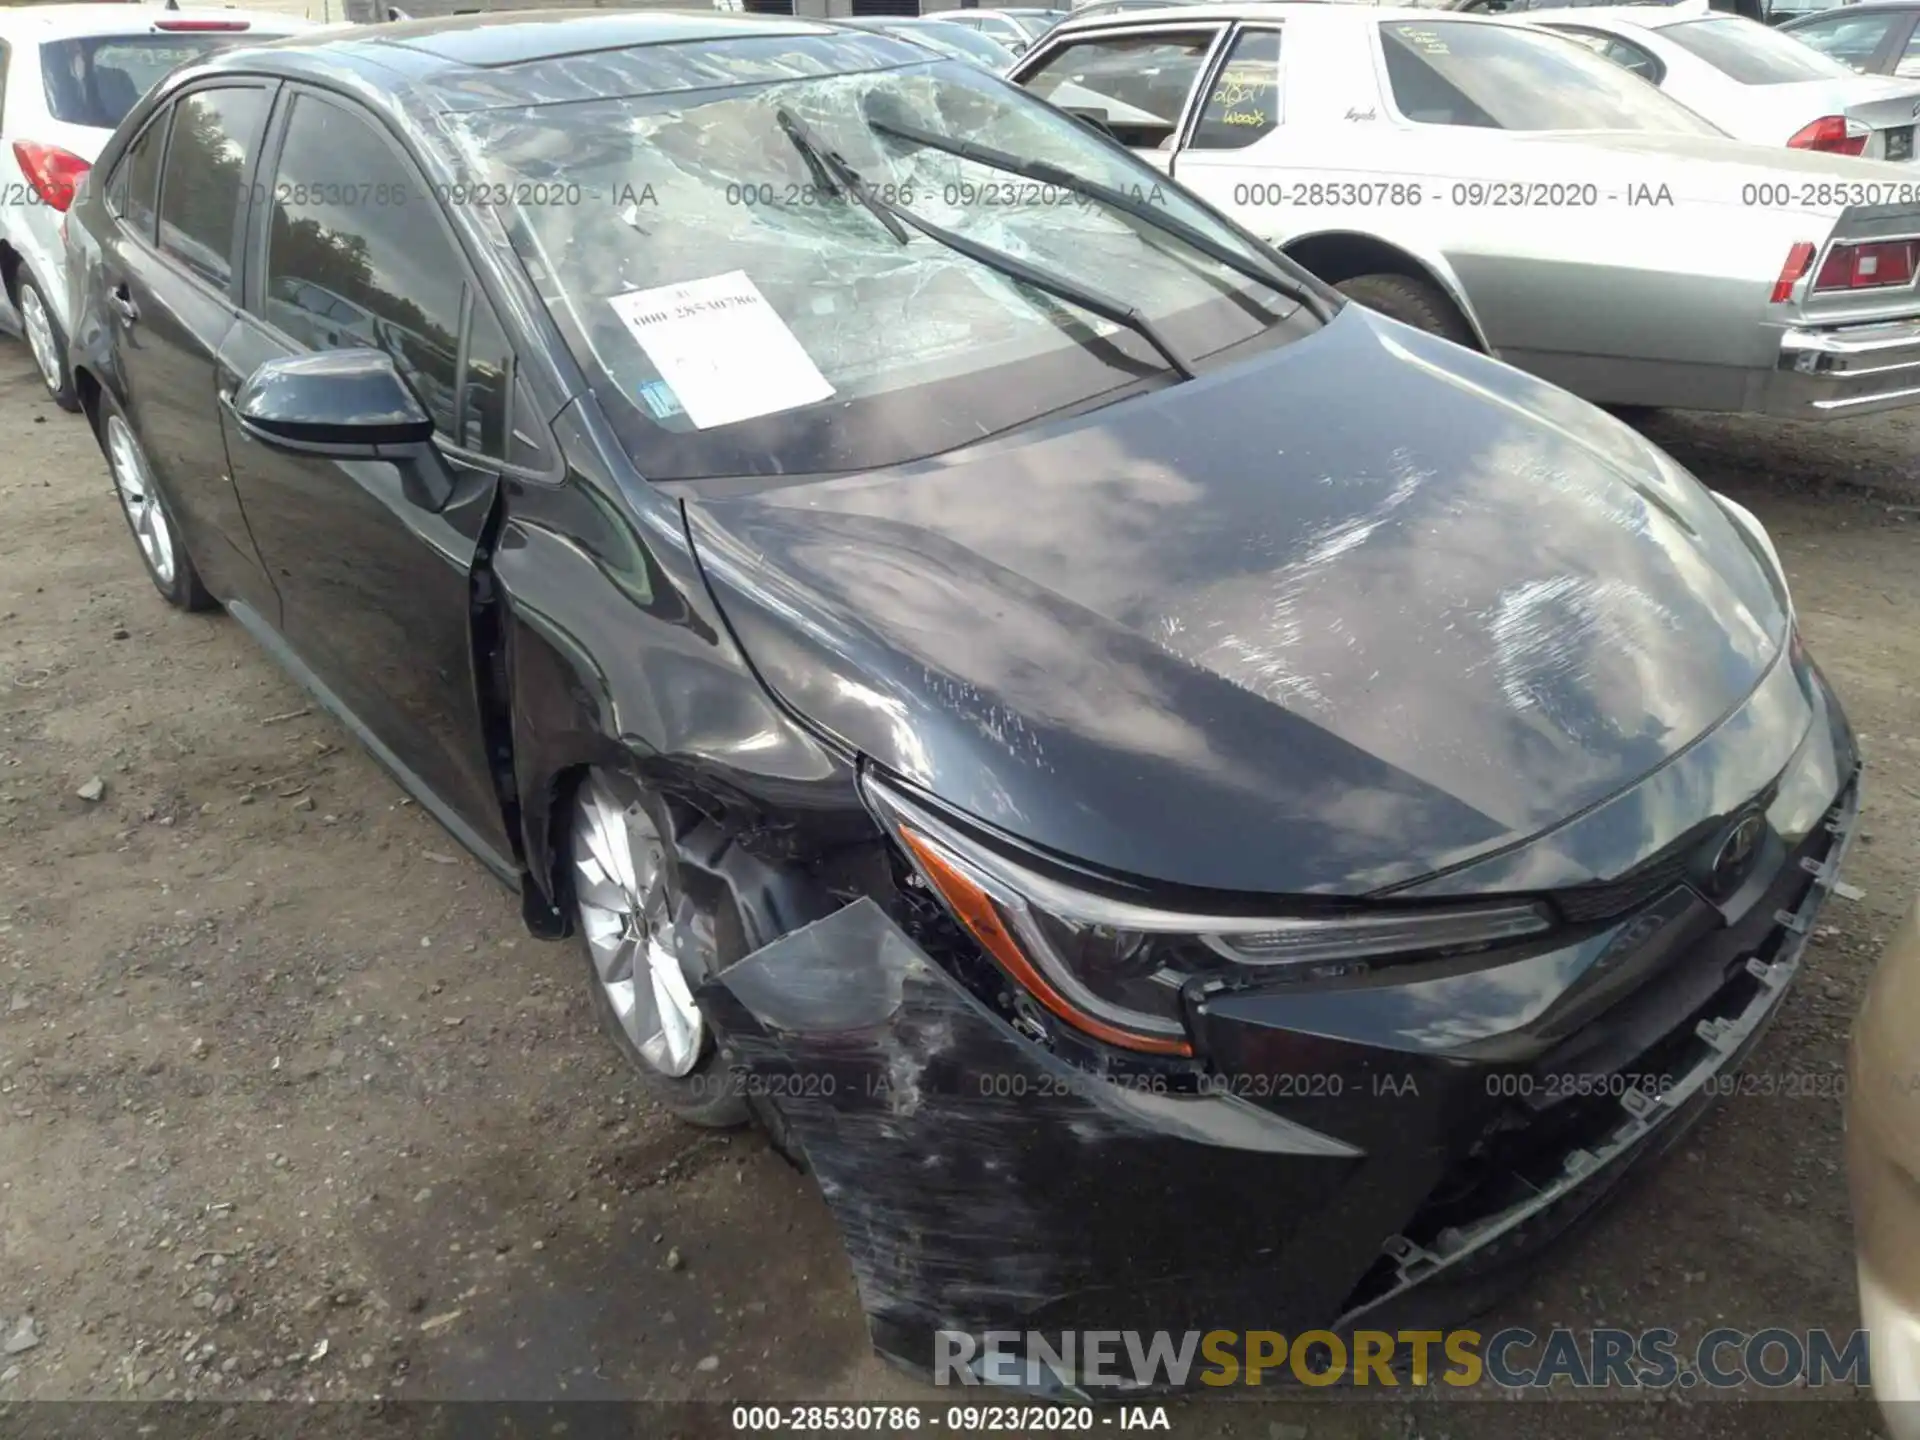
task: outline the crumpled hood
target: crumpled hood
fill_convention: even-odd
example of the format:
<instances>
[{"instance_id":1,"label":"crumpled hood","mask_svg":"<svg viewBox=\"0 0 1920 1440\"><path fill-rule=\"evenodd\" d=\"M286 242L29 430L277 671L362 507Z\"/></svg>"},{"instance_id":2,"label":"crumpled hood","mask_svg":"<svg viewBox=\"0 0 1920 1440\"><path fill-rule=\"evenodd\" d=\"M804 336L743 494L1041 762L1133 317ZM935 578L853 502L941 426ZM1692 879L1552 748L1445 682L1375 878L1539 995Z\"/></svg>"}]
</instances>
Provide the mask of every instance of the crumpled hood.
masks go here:
<instances>
[{"instance_id":1,"label":"crumpled hood","mask_svg":"<svg viewBox=\"0 0 1920 1440\"><path fill-rule=\"evenodd\" d=\"M1064 858L1162 883L1247 892L1358 894L1427 874L1532 836L1633 785L1727 716L1753 689L1783 644L1788 622L1760 563L1707 492L1610 416L1524 374L1350 306L1325 331L1253 359L1081 417L911 466L687 502L690 531L719 603L764 682L791 708L944 802Z\"/></svg>"}]
</instances>

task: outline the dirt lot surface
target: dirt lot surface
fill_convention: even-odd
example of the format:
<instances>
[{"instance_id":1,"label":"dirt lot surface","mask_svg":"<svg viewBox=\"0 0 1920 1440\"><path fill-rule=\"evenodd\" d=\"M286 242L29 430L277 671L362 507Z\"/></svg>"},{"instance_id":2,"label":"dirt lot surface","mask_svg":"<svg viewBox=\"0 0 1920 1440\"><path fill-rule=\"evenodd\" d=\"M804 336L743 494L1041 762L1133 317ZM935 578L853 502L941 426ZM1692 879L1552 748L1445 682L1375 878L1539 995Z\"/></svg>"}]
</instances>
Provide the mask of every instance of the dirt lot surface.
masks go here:
<instances>
[{"instance_id":1,"label":"dirt lot surface","mask_svg":"<svg viewBox=\"0 0 1920 1440\"><path fill-rule=\"evenodd\" d=\"M42 399L19 344L0 345L0 1326L30 1315L37 1346L0 1359L0 1400L428 1398L950 1401L872 1360L847 1264L823 1202L753 1134L711 1138L679 1127L643 1103L594 1023L575 950L525 938L513 903L226 619L173 613L151 592L86 429ZM1872 766L1865 832L1848 869L1866 899L1830 905L1803 978L1753 1066L1777 1077L1833 1075L1870 964L1913 886L1920 846L1920 509L1920 432L1903 420L1816 428L1657 415L1648 430L1706 480L1759 512L1783 550L1812 646L1848 703ZM1486 1325L1856 1326L1837 1101L1778 1095L1730 1099ZM1174 1433L1303 1436L1876 1434L1873 1412L1855 1403L1493 1404L1453 1398L1441 1405L1180 1403Z\"/></svg>"}]
</instances>

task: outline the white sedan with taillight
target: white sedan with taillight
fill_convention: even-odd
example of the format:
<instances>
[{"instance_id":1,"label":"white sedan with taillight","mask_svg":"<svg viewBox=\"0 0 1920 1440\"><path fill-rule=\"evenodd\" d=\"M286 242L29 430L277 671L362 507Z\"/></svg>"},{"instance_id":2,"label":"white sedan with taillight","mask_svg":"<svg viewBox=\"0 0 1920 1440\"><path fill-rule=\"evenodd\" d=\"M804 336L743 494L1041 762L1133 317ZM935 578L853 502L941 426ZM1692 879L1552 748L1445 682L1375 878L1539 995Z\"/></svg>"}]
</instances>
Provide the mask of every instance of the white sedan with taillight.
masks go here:
<instances>
[{"instance_id":1,"label":"white sedan with taillight","mask_svg":"<svg viewBox=\"0 0 1920 1440\"><path fill-rule=\"evenodd\" d=\"M1891 161L1914 161L1916 120L1920 118L1920 80L1862 74L1800 40L1752 20L1692 5L1589 7L1527 11L1524 20L1570 35L1658 87L1732 136L1755 142Z\"/></svg>"},{"instance_id":2,"label":"white sedan with taillight","mask_svg":"<svg viewBox=\"0 0 1920 1440\"><path fill-rule=\"evenodd\" d=\"M69 323L62 223L76 186L120 120L149 87L175 67L227 44L278 38L315 28L305 21L281 15L221 9L162 10L139 5L58 4L0 9L0 276L10 312L5 317L25 340L51 395L69 409L74 403L65 352Z\"/></svg>"},{"instance_id":3,"label":"white sedan with taillight","mask_svg":"<svg viewBox=\"0 0 1920 1440\"><path fill-rule=\"evenodd\" d=\"M1537 374L1595 403L1826 419L1920 404L1920 167L1736 140L1586 46L1538 26L1429 9L1293 3L1201 3L1066 21L1041 38L1008 78L1109 135L1357 301Z\"/></svg>"}]
</instances>

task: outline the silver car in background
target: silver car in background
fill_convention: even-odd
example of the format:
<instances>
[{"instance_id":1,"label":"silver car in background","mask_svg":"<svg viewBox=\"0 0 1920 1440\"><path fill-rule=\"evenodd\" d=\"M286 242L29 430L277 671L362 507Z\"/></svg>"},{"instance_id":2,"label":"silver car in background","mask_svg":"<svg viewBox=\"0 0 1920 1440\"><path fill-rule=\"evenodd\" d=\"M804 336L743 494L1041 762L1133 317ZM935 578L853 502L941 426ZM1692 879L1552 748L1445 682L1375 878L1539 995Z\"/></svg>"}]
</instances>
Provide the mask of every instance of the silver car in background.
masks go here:
<instances>
[{"instance_id":1,"label":"silver car in background","mask_svg":"<svg viewBox=\"0 0 1920 1440\"><path fill-rule=\"evenodd\" d=\"M1790 35L1745 18L1714 12L1700 6L1634 6L1531 10L1525 20L1569 35L1653 84L1737 139L1891 161L1914 161L1916 116L1920 116L1920 80L1864 75Z\"/></svg>"},{"instance_id":2,"label":"silver car in background","mask_svg":"<svg viewBox=\"0 0 1920 1440\"><path fill-rule=\"evenodd\" d=\"M1920 403L1920 169L1734 140L1643 81L1576 42L1532 25L1433 10L1329 4L1202 4L1063 22L1019 62L1009 78L1101 129L1361 303L1507 361L1598 403L1825 419Z\"/></svg>"},{"instance_id":3,"label":"silver car in background","mask_svg":"<svg viewBox=\"0 0 1920 1440\"><path fill-rule=\"evenodd\" d=\"M1024 54L1036 39L1067 16L1065 10L1020 7L1009 9L968 9L939 11L934 17L946 24L959 25L979 32L1007 48L1015 56Z\"/></svg>"}]
</instances>

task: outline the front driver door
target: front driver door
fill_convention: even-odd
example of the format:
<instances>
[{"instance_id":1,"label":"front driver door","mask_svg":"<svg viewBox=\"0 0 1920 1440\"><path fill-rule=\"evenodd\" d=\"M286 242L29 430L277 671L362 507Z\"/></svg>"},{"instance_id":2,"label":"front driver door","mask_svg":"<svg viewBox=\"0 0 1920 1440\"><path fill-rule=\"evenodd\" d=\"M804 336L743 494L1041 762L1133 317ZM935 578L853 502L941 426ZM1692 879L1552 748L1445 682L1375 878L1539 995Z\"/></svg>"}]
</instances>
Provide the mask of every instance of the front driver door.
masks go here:
<instances>
[{"instance_id":1,"label":"front driver door","mask_svg":"<svg viewBox=\"0 0 1920 1440\"><path fill-rule=\"evenodd\" d=\"M1098 123L1142 159L1164 172L1170 172L1172 156L1193 96L1225 25L1163 25L1103 33L1062 41L1016 71L1019 85L1058 108Z\"/></svg>"},{"instance_id":2,"label":"front driver door","mask_svg":"<svg viewBox=\"0 0 1920 1440\"><path fill-rule=\"evenodd\" d=\"M282 597L278 644L386 764L469 845L497 869L512 871L511 850L481 724L471 617L473 567L495 501L511 367L503 334L420 171L371 116L346 102L294 92L267 150L272 178L256 208L243 312L220 355L221 414L232 471L259 551ZM438 426L435 444L456 484L444 508L432 509L397 464L344 462L275 449L241 430L227 401L252 370L269 359L311 351L363 347L385 349Z\"/></svg>"}]
</instances>

